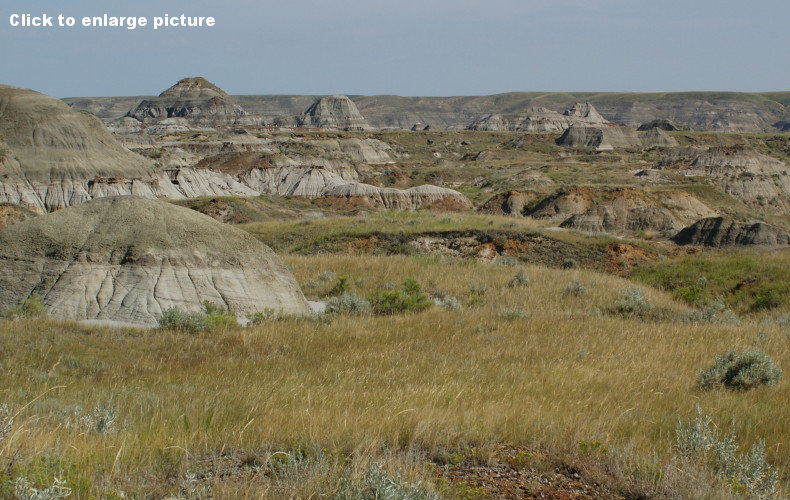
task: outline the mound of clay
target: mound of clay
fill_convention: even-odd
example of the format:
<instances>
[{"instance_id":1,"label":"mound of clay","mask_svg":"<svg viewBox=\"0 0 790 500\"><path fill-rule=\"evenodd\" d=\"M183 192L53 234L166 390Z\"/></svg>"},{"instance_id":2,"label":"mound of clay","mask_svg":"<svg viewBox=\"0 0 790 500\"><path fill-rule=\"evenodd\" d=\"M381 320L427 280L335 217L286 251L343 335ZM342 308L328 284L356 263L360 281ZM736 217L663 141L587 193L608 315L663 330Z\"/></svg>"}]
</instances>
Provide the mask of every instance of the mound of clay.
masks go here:
<instances>
[{"instance_id":1,"label":"mound of clay","mask_svg":"<svg viewBox=\"0 0 790 500\"><path fill-rule=\"evenodd\" d=\"M599 151L603 151L624 148L630 148L641 147L642 144L638 133L634 130L627 127L611 124L598 126L590 125L572 125L565 130L561 137L556 140L557 145L568 147L585 148L594 148Z\"/></svg>"},{"instance_id":2,"label":"mound of clay","mask_svg":"<svg viewBox=\"0 0 790 500\"><path fill-rule=\"evenodd\" d=\"M542 107L531 107L522 113L490 114L476 120L466 128L472 130L495 131L553 132L559 132L563 131L572 125L588 125L595 126L610 123L604 119L590 103L578 103L571 108L567 110L562 114Z\"/></svg>"},{"instance_id":3,"label":"mound of clay","mask_svg":"<svg viewBox=\"0 0 790 500\"><path fill-rule=\"evenodd\" d=\"M35 213L21 206L9 203L0 203L0 229L4 228L31 218L35 217Z\"/></svg>"},{"instance_id":4,"label":"mound of clay","mask_svg":"<svg viewBox=\"0 0 790 500\"><path fill-rule=\"evenodd\" d=\"M652 195L640 190L631 188L573 188L561 190L546 198L533 209L529 215L535 218L561 219L560 227L571 228L594 234L634 235L649 232L668 237L675 233L686 224L699 218L717 215L709 207L695 198L682 191L663 193Z\"/></svg>"},{"instance_id":5,"label":"mound of clay","mask_svg":"<svg viewBox=\"0 0 790 500\"><path fill-rule=\"evenodd\" d=\"M677 147L678 143L676 139L668 134L663 129L657 128L652 128L646 131L639 132L639 136L643 147L648 148L656 147L659 148L668 148Z\"/></svg>"},{"instance_id":6,"label":"mound of clay","mask_svg":"<svg viewBox=\"0 0 790 500\"><path fill-rule=\"evenodd\" d=\"M674 131L679 129L669 120L665 119L657 119L642 124L638 127L637 131L648 131L652 129L658 129L666 131Z\"/></svg>"},{"instance_id":7,"label":"mound of clay","mask_svg":"<svg viewBox=\"0 0 790 500\"><path fill-rule=\"evenodd\" d=\"M519 216L524 215L524 212L529 203L536 198L536 194L531 192L525 192L512 190L508 192L495 195L478 208L480 212L499 215L512 215Z\"/></svg>"},{"instance_id":8,"label":"mound of clay","mask_svg":"<svg viewBox=\"0 0 790 500\"><path fill-rule=\"evenodd\" d=\"M673 147L678 145L677 141L662 130L654 128L644 132L640 132L628 127L609 123L596 125L584 125L574 124L567 128L561 137L556 140L557 145L569 147L581 147L594 148L599 151L606 151L616 149L663 147Z\"/></svg>"},{"instance_id":9,"label":"mound of clay","mask_svg":"<svg viewBox=\"0 0 790 500\"><path fill-rule=\"evenodd\" d=\"M322 128L347 131L365 131L373 129L361 114L354 102L344 95L333 95L323 97L311 105L298 120L299 127Z\"/></svg>"},{"instance_id":10,"label":"mound of clay","mask_svg":"<svg viewBox=\"0 0 790 500\"><path fill-rule=\"evenodd\" d=\"M595 108L591 103L587 102L585 103L576 103L570 108L564 111L563 115L583 120L584 122L596 124L606 124L611 123L603 117Z\"/></svg>"},{"instance_id":11,"label":"mound of clay","mask_svg":"<svg viewBox=\"0 0 790 500\"><path fill-rule=\"evenodd\" d=\"M154 165L145 159L128 151L115 140L100 121L88 113L75 111L61 101L30 90L0 85L0 179L0 202L10 202L41 212L60 208L89 199L89 183L97 179L139 179L152 177L155 173Z\"/></svg>"},{"instance_id":12,"label":"mound of clay","mask_svg":"<svg viewBox=\"0 0 790 500\"><path fill-rule=\"evenodd\" d=\"M183 78L177 84L161 93L158 97L143 100L127 113L126 117L135 119L143 124L148 125L170 118L187 118L186 124L192 126L216 126L240 123L247 114L227 93L204 78ZM132 128L132 124L127 120L121 125L126 129Z\"/></svg>"},{"instance_id":13,"label":"mound of clay","mask_svg":"<svg viewBox=\"0 0 790 500\"><path fill-rule=\"evenodd\" d=\"M155 326L163 311L171 307L194 311L200 310L204 300L226 307L238 315L272 309L292 313L308 312L310 308L290 272L270 249L245 232L188 209L159 201L133 197L111 197L85 203L26 221L0 231L0 310L17 305L34 293L42 297L47 313L54 318L106 321Z\"/></svg>"},{"instance_id":14,"label":"mound of clay","mask_svg":"<svg viewBox=\"0 0 790 500\"><path fill-rule=\"evenodd\" d=\"M328 187L321 193L319 203L339 207L357 207L380 208L404 210L429 209L447 211L460 211L473 209L473 205L465 196L458 192L450 189L429 185L424 185L402 190L391 188L383 188L362 183L352 182Z\"/></svg>"},{"instance_id":15,"label":"mound of clay","mask_svg":"<svg viewBox=\"0 0 790 500\"><path fill-rule=\"evenodd\" d=\"M753 223L743 223L726 218L719 217L703 219L681 230L672 240L680 245L700 245L714 247L737 246L783 246L790 245L790 232L761 222Z\"/></svg>"},{"instance_id":16,"label":"mound of clay","mask_svg":"<svg viewBox=\"0 0 790 500\"><path fill-rule=\"evenodd\" d=\"M664 157L656 168L679 168L684 175L708 178L721 190L751 207L780 213L790 209L790 173L787 165L778 159L759 153L747 147L737 146L705 149L685 149L673 152Z\"/></svg>"}]
</instances>

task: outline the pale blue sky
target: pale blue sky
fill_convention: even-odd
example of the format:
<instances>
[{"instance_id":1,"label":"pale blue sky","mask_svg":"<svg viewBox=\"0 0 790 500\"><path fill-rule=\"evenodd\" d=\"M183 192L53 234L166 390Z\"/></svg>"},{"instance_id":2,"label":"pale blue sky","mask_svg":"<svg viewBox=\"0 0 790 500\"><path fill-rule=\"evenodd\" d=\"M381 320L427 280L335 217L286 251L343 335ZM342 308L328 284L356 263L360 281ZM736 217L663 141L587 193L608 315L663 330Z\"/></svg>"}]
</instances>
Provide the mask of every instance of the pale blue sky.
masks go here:
<instances>
[{"instance_id":1,"label":"pale blue sky","mask_svg":"<svg viewBox=\"0 0 790 500\"><path fill-rule=\"evenodd\" d=\"M56 96L157 94L183 76L204 76L231 93L288 94L327 94L476 95L512 91L647 91L712 90L757 91L790 90L790 0L385 0L137 0L3 0L0 9L0 83L28 87ZM214 29L152 31L65 29L25 31L9 27L9 17L13 12L62 13L78 17L97 14L152 16L165 13L215 16L218 24Z\"/></svg>"}]
</instances>

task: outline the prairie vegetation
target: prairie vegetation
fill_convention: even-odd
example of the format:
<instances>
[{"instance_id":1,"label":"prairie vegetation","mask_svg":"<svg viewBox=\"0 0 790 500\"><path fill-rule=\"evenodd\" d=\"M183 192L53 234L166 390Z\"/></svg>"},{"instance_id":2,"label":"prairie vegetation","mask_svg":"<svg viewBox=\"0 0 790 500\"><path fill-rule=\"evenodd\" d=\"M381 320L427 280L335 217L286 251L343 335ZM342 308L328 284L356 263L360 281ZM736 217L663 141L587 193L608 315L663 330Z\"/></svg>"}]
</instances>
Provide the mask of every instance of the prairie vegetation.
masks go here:
<instances>
[{"instance_id":1,"label":"prairie vegetation","mask_svg":"<svg viewBox=\"0 0 790 500\"><path fill-rule=\"evenodd\" d=\"M654 289L640 288L639 299L664 312L658 319L618 313L618 302L637 296L630 281L581 269L522 268L470 260L447 261L433 256L286 256L299 282L324 281L326 290L305 291L313 298L322 298L341 275L347 277L346 292L366 298L379 289L400 291L406 277L413 277L427 295L457 297L463 308L433 307L423 311L387 315L339 313L307 318L268 318L247 329L228 325L195 334L181 329L122 330L35 318L4 322L0 331L2 427L0 497L24 488L68 487L76 498L182 496L250 497L377 494L399 490L404 498L492 496L486 482L456 477L474 464L530 472L537 482L521 491L541 491L540 476L553 477L570 467L583 483L598 484L611 496L679 494L710 496L749 493L743 469L709 468L707 460L680 452L676 440L680 424L702 412L721 435L737 435L735 458L748 453L754 444L763 442L766 463L784 488L790 464L786 450L790 424L785 416L790 387L786 378L748 391L697 388L698 377L720 351L759 349L779 366L790 367L790 343L786 326L745 322L735 325L688 321L689 307ZM529 311L528 320L502 316L502 311Z\"/></svg>"}]
</instances>

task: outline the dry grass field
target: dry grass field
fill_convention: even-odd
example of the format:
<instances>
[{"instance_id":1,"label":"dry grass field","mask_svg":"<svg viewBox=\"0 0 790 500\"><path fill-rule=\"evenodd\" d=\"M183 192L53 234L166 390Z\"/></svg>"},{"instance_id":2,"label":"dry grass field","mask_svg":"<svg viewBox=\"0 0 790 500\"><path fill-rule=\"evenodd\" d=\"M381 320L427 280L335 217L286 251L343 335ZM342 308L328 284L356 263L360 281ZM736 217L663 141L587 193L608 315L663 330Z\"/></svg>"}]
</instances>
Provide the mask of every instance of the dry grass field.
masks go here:
<instances>
[{"instance_id":1,"label":"dry grass field","mask_svg":"<svg viewBox=\"0 0 790 500\"><path fill-rule=\"evenodd\" d=\"M322 298L339 276L347 276L348 290L361 296L414 277L429 294L456 298L461 308L434 307L424 312L379 316L323 315L317 318L273 318L258 326L193 333L159 330L121 330L40 319L3 322L0 332L0 419L0 496L18 494L22 477L30 488L51 487L57 477L78 498L157 498L166 496L240 498L358 496L382 463L384 479L419 485L400 497L492 497L484 485L446 478L447 467L486 466L502 460L502 447L521 451L507 459L511 467L540 473L572 467L583 483L596 484L614 496L675 496L716 498L742 491L703 470L678 461L675 443L678 420L693 417L698 406L723 433L734 430L742 452L763 438L769 461L786 481L790 465L789 381L784 376L777 385L745 391L698 389L697 374L727 349L762 348L780 367L790 367L790 339L786 325L763 323L718 324L690 320L688 308L647 287L646 299L652 306L649 316L625 317L614 309L629 281L587 271L525 267L519 286L508 286L521 267L425 256L286 256L309 298Z\"/></svg>"}]
</instances>

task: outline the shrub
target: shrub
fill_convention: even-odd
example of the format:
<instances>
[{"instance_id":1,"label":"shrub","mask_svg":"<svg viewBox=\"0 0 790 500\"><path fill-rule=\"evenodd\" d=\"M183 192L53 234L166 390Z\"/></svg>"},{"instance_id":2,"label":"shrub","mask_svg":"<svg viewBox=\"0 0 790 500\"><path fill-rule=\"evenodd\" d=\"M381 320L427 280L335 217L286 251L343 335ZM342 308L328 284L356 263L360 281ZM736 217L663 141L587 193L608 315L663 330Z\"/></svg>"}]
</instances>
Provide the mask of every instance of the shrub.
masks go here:
<instances>
[{"instance_id":1,"label":"shrub","mask_svg":"<svg viewBox=\"0 0 790 500\"><path fill-rule=\"evenodd\" d=\"M767 461L764 440L759 440L753 445L748 453L742 454L738 453L739 445L733 431L722 437L713 426L710 418L702 414L701 408L697 404L697 416L686 423L679 420L676 430L676 439L675 448L682 459L708 469L715 475L725 480L736 493L746 493L749 498L775 498L778 494L778 475Z\"/></svg>"},{"instance_id":2,"label":"shrub","mask_svg":"<svg viewBox=\"0 0 790 500\"><path fill-rule=\"evenodd\" d=\"M165 329L179 330L191 333L194 333L211 329L220 329L236 327L238 323L235 316L227 309L209 301L203 301L204 312L193 312L183 311L174 307L168 309L164 311L159 321L159 327Z\"/></svg>"},{"instance_id":3,"label":"shrub","mask_svg":"<svg viewBox=\"0 0 790 500\"><path fill-rule=\"evenodd\" d=\"M709 389L719 386L734 389L746 390L763 385L774 385L782 375L782 370L762 350L751 350L738 353L731 350L722 355L717 355L712 366L700 372L698 384L701 389Z\"/></svg>"},{"instance_id":4,"label":"shrub","mask_svg":"<svg viewBox=\"0 0 790 500\"><path fill-rule=\"evenodd\" d=\"M735 324L740 322L734 312L725 305L722 297L718 296L712 303L701 305L698 310L691 312L688 319L693 322L699 322L719 324Z\"/></svg>"},{"instance_id":5,"label":"shrub","mask_svg":"<svg viewBox=\"0 0 790 500\"><path fill-rule=\"evenodd\" d=\"M258 326L264 323L269 320L277 317L277 315L273 309L268 308L261 311L245 315L248 321L250 326Z\"/></svg>"},{"instance_id":6,"label":"shrub","mask_svg":"<svg viewBox=\"0 0 790 500\"><path fill-rule=\"evenodd\" d=\"M564 259L561 265L562 269L572 269L577 267L578 263L575 259L571 258L567 258L565 259Z\"/></svg>"},{"instance_id":7,"label":"shrub","mask_svg":"<svg viewBox=\"0 0 790 500\"><path fill-rule=\"evenodd\" d=\"M641 288L632 285L627 287L622 293L620 299L614 303L615 311L621 314L626 315L644 316L648 314L654 309L654 305L647 299L644 292Z\"/></svg>"},{"instance_id":8,"label":"shrub","mask_svg":"<svg viewBox=\"0 0 790 500\"><path fill-rule=\"evenodd\" d=\"M336 277L336 273L328 270L322 272L318 274L317 279L322 282L328 282L334 280Z\"/></svg>"},{"instance_id":9,"label":"shrub","mask_svg":"<svg viewBox=\"0 0 790 500\"><path fill-rule=\"evenodd\" d=\"M772 290L763 291L756 296L751 309L758 310L772 309L781 305L782 301L780 295L777 291L772 289Z\"/></svg>"},{"instance_id":10,"label":"shrub","mask_svg":"<svg viewBox=\"0 0 790 500\"><path fill-rule=\"evenodd\" d=\"M448 310L456 311L462 309L462 302L455 297L451 296L444 296L440 298L434 297L433 300L435 304Z\"/></svg>"},{"instance_id":11,"label":"shrub","mask_svg":"<svg viewBox=\"0 0 790 500\"><path fill-rule=\"evenodd\" d=\"M223 329L237 327L238 325L235 315L225 308L209 301L204 301L203 304L205 316L208 323L209 327L217 329Z\"/></svg>"},{"instance_id":12,"label":"shrub","mask_svg":"<svg viewBox=\"0 0 790 500\"><path fill-rule=\"evenodd\" d=\"M327 301L325 313L348 314L362 314L366 313L371 309L371 305L369 301L350 292L344 292L339 296L333 297Z\"/></svg>"},{"instance_id":13,"label":"shrub","mask_svg":"<svg viewBox=\"0 0 790 500\"><path fill-rule=\"evenodd\" d=\"M528 319L530 317L530 313L524 309L516 308L505 308L500 311L499 316L501 319L506 320Z\"/></svg>"},{"instance_id":14,"label":"shrub","mask_svg":"<svg viewBox=\"0 0 790 500\"><path fill-rule=\"evenodd\" d=\"M398 474L391 476L380 463L370 463L359 481L354 481L346 475L341 482L339 490L335 496L337 500L366 499L395 500L438 500L440 496L423 486L420 482L414 483L407 482Z\"/></svg>"},{"instance_id":15,"label":"shrub","mask_svg":"<svg viewBox=\"0 0 790 500\"><path fill-rule=\"evenodd\" d=\"M369 297L369 301L375 314L388 315L406 312L418 312L432 307L434 303L426 294L422 292L418 283L412 279L407 279L403 284L400 289L386 289L374 291Z\"/></svg>"},{"instance_id":16,"label":"shrub","mask_svg":"<svg viewBox=\"0 0 790 500\"><path fill-rule=\"evenodd\" d=\"M339 296L348 291L349 287L348 280L349 280L348 276L339 276L337 283L328 291L327 296L334 297Z\"/></svg>"},{"instance_id":17,"label":"shrub","mask_svg":"<svg viewBox=\"0 0 790 500\"><path fill-rule=\"evenodd\" d=\"M586 294L587 291L585 286L581 282L577 281L573 281L565 287L564 292L565 295L571 295L577 297L579 297Z\"/></svg>"},{"instance_id":18,"label":"shrub","mask_svg":"<svg viewBox=\"0 0 790 500\"><path fill-rule=\"evenodd\" d=\"M173 307L164 311L159 321L159 327L165 329L178 330L193 333L206 330L209 324L205 314L197 312L191 312L183 311L177 308Z\"/></svg>"},{"instance_id":19,"label":"shrub","mask_svg":"<svg viewBox=\"0 0 790 500\"><path fill-rule=\"evenodd\" d=\"M530 284L530 280L523 269L520 269L516 275L515 274L508 283L507 286L511 288L520 287L525 287Z\"/></svg>"},{"instance_id":20,"label":"shrub","mask_svg":"<svg viewBox=\"0 0 790 500\"><path fill-rule=\"evenodd\" d=\"M2 445L10 432L15 420L15 415L13 411L9 405L5 403L0 404L0 445Z\"/></svg>"},{"instance_id":21,"label":"shrub","mask_svg":"<svg viewBox=\"0 0 790 500\"><path fill-rule=\"evenodd\" d=\"M7 318L13 318L18 319L39 317L44 315L45 307L40 296L34 292L26 299L22 305L10 307L2 313L2 317Z\"/></svg>"},{"instance_id":22,"label":"shrub","mask_svg":"<svg viewBox=\"0 0 790 500\"><path fill-rule=\"evenodd\" d=\"M486 284L472 283L469 287L468 292L470 296L478 296L482 297L484 295L488 292L489 288Z\"/></svg>"},{"instance_id":23,"label":"shrub","mask_svg":"<svg viewBox=\"0 0 790 500\"><path fill-rule=\"evenodd\" d=\"M16 497L22 500L55 500L64 499L72 495L72 489L66 486L66 481L55 477L52 484L45 488L35 488L26 478L18 477L15 483L15 493Z\"/></svg>"}]
</instances>

